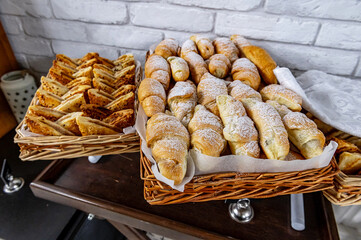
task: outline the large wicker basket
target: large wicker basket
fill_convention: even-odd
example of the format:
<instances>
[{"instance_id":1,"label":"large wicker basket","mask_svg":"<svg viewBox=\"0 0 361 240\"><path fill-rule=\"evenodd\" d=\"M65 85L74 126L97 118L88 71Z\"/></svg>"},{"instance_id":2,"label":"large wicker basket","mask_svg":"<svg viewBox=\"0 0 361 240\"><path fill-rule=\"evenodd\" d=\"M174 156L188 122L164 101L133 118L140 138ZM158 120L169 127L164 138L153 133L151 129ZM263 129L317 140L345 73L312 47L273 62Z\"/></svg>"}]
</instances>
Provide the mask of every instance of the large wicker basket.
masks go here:
<instances>
[{"instance_id":1,"label":"large wicker basket","mask_svg":"<svg viewBox=\"0 0 361 240\"><path fill-rule=\"evenodd\" d=\"M24 136L21 130L26 127L23 120L16 128L16 134L13 141L20 146L20 157L23 161L44 160L50 160L62 158L74 158L86 156L106 155L126 153L137 152L140 150L139 143L139 137L137 133L109 135L79 136L38 136L34 137ZM140 63L137 60L136 65L135 82L138 87L141 79L142 72ZM137 114L138 104L136 95L135 102L135 114ZM37 103L36 95L30 105L36 105Z\"/></svg>"},{"instance_id":2,"label":"large wicker basket","mask_svg":"<svg viewBox=\"0 0 361 240\"><path fill-rule=\"evenodd\" d=\"M301 171L277 173L238 173L234 172L226 173L218 173L199 176L195 176L185 187L184 192L180 192L157 180L153 174L151 167L151 163L141 152L140 162L141 166L141 179L144 180L144 198L149 204L156 205L160 205L175 204L191 202L200 202L216 200L251 198L268 198L287 194L306 193L320 191L333 188L333 181L334 177L339 171L334 157L329 165L323 168Z\"/></svg>"}]
</instances>

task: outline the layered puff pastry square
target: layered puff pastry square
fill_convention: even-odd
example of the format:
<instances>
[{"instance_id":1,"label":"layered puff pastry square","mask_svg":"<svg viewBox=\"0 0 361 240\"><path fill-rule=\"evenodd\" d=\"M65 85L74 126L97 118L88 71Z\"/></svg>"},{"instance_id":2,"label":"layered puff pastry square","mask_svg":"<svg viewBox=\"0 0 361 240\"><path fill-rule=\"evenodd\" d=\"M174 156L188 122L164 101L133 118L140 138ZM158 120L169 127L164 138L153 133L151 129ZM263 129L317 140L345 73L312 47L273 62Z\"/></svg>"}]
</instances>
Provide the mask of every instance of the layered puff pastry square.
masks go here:
<instances>
[{"instance_id":1,"label":"layered puff pastry square","mask_svg":"<svg viewBox=\"0 0 361 240\"><path fill-rule=\"evenodd\" d=\"M65 55L61 54L56 55L56 59L49 70L48 75L41 78L41 87L37 90L36 95L37 100L35 105L30 106L25 118L25 124L31 132L47 136L60 136L64 135L73 136L102 135L115 134L122 133L124 128L134 125L135 119L134 112L135 92L136 88L135 83L135 71L136 67L134 58L132 54L123 55L113 61L99 56L99 54L92 52L79 59L73 59Z\"/></svg>"}]
</instances>

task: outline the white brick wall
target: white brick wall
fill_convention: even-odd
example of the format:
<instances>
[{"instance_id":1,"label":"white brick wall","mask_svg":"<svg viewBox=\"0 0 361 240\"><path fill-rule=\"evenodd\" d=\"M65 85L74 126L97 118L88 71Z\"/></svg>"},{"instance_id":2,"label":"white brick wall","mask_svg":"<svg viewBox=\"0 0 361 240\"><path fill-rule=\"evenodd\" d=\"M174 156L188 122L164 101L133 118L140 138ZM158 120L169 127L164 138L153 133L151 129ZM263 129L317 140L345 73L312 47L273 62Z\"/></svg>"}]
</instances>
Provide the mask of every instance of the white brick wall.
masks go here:
<instances>
[{"instance_id":1,"label":"white brick wall","mask_svg":"<svg viewBox=\"0 0 361 240\"><path fill-rule=\"evenodd\" d=\"M79 57L90 51L96 51L108 58L114 59L120 54L131 52L143 63L146 50L152 45L168 37L176 38L181 43L191 35L198 32L211 37L226 36L236 33L246 36L255 44L267 49L280 66L287 66L297 73L311 69L318 69L329 73L361 79L361 0L355 0L206 0L126 0L88 0L84 1L64 0L0 0L0 19L7 33L17 59L22 66L31 69L37 75L46 72L55 54L63 53L73 57Z\"/></svg>"}]
</instances>

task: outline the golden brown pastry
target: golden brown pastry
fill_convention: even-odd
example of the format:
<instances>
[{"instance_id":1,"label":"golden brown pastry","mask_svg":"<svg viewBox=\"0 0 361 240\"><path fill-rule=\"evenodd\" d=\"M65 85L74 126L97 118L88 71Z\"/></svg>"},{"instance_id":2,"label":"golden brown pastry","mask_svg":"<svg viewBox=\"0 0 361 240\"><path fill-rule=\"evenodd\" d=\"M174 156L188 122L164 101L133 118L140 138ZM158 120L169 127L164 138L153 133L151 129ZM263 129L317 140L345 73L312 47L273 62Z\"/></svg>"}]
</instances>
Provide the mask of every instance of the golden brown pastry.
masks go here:
<instances>
[{"instance_id":1,"label":"golden brown pastry","mask_svg":"<svg viewBox=\"0 0 361 240\"><path fill-rule=\"evenodd\" d=\"M57 106L55 109L59 111L68 112L66 113L76 112L80 111L80 107L81 105L86 103L85 100L83 92L78 94L76 94L70 97Z\"/></svg>"},{"instance_id":2,"label":"golden brown pastry","mask_svg":"<svg viewBox=\"0 0 361 240\"><path fill-rule=\"evenodd\" d=\"M74 73L72 76L74 78L84 77L93 78L93 73L92 68L90 65L89 67L81 69Z\"/></svg>"},{"instance_id":3,"label":"golden brown pastry","mask_svg":"<svg viewBox=\"0 0 361 240\"><path fill-rule=\"evenodd\" d=\"M190 39L196 43L197 47L198 50L200 54L205 60L210 58L214 53L215 52L214 47L212 44L212 41L208 38L197 34L190 37Z\"/></svg>"},{"instance_id":4,"label":"golden brown pastry","mask_svg":"<svg viewBox=\"0 0 361 240\"><path fill-rule=\"evenodd\" d=\"M262 98L260 93L256 91L248 85L238 80L232 82L228 85L228 89L229 93L231 96L239 101L242 101L242 99L251 98L253 98L259 101L262 101Z\"/></svg>"},{"instance_id":5,"label":"golden brown pastry","mask_svg":"<svg viewBox=\"0 0 361 240\"><path fill-rule=\"evenodd\" d=\"M247 111L248 116L253 120L259 133L260 140L260 144L267 158L271 159L284 160L287 155L288 155L290 147L287 132L281 118L276 109L269 104L256 100L252 98L247 98L242 100L243 105Z\"/></svg>"},{"instance_id":6,"label":"golden brown pastry","mask_svg":"<svg viewBox=\"0 0 361 240\"><path fill-rule=\"evenodd\" d=\"M40 105L44 107L54 108L55 107L59 105L63 100L62 98L50 92L46 91L41 88L39 88L36 92L36 96L38 99Z\"/></svg>"},{"instance_id":7,"label":"golden brown pastry","mask_svg":"<svg viewBox=\"0 0 361 240\"><path fill-rule=\"evenodd\" d=\"M277 66L277 65L270 55L269 56L268 52L260 47L254 46L246 46L242 48L242 51L246 58L247 58L256 65L259 72L262 77L263 80L268 84L275 84L277 83L277 79L273 72L273 71Z\"/></svg>"},{"instance_id":8,"label":"golden brown pastry","mask_svg":"<svg viewBox=\"0 0 361 240\"><path fill-rule=\"evenodd\" d=\"M98 60L95 58L93 58L84 62L78 66L77 65L77 70L80 70L86 68L91 67L98 63Z\"/></svg>"},{"instance_id":9,"label":"golden brown pastry","mask_svg":"<svg viewBox=\"0 0 361 240\"><path fill-rule=\"evenodd\" d=\"M57 81L46 77L42 76L41 79L42 88L45 90L54 94L61 97L62 96L67 92L70 90L68 88Z\"/></svg>"},{"instance_id":10,"label":"golden brown pastry","mask_svg":"<svg viewBox=\"0 0 361 240\"><path fill-rule=\"evenodd\" d=\"M154 79L160 82L163 86L165 90L167 90L169 86L171 73L169 65L167 61L162 57L155 54L152 54L147 60L145 64L145 77Z\"/></svg>"},{"instance_id":11,"label":"golden brown pastry","mask_svg":"<svg viewBox=\"0 0 361 240\"><path fill-rule=\"evenodd\" d=\"M27 125L31 132L47 136L54 136L69 135L73 136L74 134L61 126L59 124L52 122L41 116L26 115L25 120L26 125Z\"/></svg>"},{"instance_id":12,"label":"golden brown pastry","mask_svg":"<svg viewBox=\"0 0 361 240\"><path fill-rule=\"evenodd\" d=\"M114 111L118 111L126 109L132 109L134 108L135 96L134 92L130 92L126 94L119 97L105 106L108 109Z\"/></svg>"},{"instance_id":13,"label":"golden brown pastry","mask_svg":"<svg viewBox=\"0 0 361 240\"><path fill-rule=\"evenodd\" d=\"M230 61L232 63L239 58L239 51L237 48L230 39L226 38L216 38L213 42L213 44L215 48L216 53L222 54L226 56Z\"/></svg>"},{"instance_id":14,"label":"golden brown pastry","mask_svg":"<svg viewBox=\"0 0 361 240\"><path fill-rule=\"evenodd\" d=\"M92 79L92 83L94 87L94 88L99 89L111 94L111 93L115 91L115 88L113 88L113 84L106 80L99 78L94 78Z\"/></svg>"},{"instance_id":15,"label":"golden brown pastry","mask_svg":"<svg viewBox=\"0 0 361 240\"><path fill-rule=\"evenodd\" d=\"M196 87L192 81L188 81L182 82L177 82L173 88L169 91L168 100L167 98L168 105L170 109L177 119L182 122L183 125L187 127L189 122L193 115L194 109L197 103L197 92Z\"/></svg>"},{"instance_id":16,"label":"golden brown pastry","mask_svg":"<svg viewBox=\"0 0 361 240\"><path fill-rule=\"evenodd\" d=\"M120 132L122 132L124 127L125 128L134 125L135 121L134 110L132 109L127 109L123 110L115 112L109 116L102 120L105 122L115 127Z\"/></svg>"},{"instance_id":17,"label":"golden brown pastry","mask_svg":"<svg viewBox=\"0 0 361 240\"><path fill-rule=\"evenodd\" d=\"M115 79L114 75L113 75L106 71L102 69L96 68L93 69L93 74L94 78L100 78L106 80L110 82L114 82L115 80Z\"/></svg>"},{"instance_id":18,"label":"golden brown pastry","mask_svg":"<svg viewBox=\"0 0 361 240\"><path fill-rule=\"evenodd\" d=\"M113 76L115 74L114 70L110 68L105 65L101 64L94 64L93 67L93 69L99 69L103 71L108 73L109 75Z\"/></svg>"},{"instance_id":19,"label":"golden brown pastry","mask_svg":"<svg viewBox=\"0 0 361 240\"><path fill-rule=\"evenodd\" d=\"M114 99L113 96L99 89L89 89L88 92L89 103L91 104L95 104L100 106L104 106L115 100Z\"/></svg>"},{"instance_id":20,"label":"golden brown pastry","mask_svg":"<svg viewBox=\"0 0 361 240\"><path fill-rule=\"evenodd\" d=\"M289 154L286 156L285 161L300 160L305 160L305 158L300 154L296 152L290 150Z\"/></svg>"},{"instance_id":21,"label":"golden brown pastry","mask_svg":"<svg viewBox=\"0 0 361 240\"><path fill-rule=\"evenodd\" d=\"M115 83L115 88L118 88L124 85L133 84L135 84L135 65L131 65L124 68L120 71L116 72L114 76L115 78L114 85Z\"/></svg>"},{"instance_id":22,"label":"golden brown pastry","mask_svg":"<svg viewBox=\"0 0 361 240\"><path fill-rule=\"evenodd\" d=\"M303 156L307 159L312 158L321 154L322 154L325 142L325 137L321 131L317 129L317 125L304 114L300 112L293 112L283 105L278 104L277 102L268 100L267 103L273 106L279 113L282 118L283 122L288 134L288 136L291 141L300 151Z\"/></svg>"},{"instance_id":23,"label":"golden brown pastry","mask_svg":"<svg viewBox=\"0 0 361 240\"><path fill-rule=\"evenodd\" d=\"M74 113L69 113L58 120L57 121L56 123L60 125L64 128L68 130L74 134L74 135L81 136L81 133L78 126L76 122L76 119L77 117L82 115L82 112L72 112Z\"/></svg>"},{"instance_id":24,"label":"golden brown pastry","mask_svg":"<svg viewBox=\"0 0 361 240\"><path fill-rule=\"evenodd\" d=\"M207 65L203 59L200 55L194 52L189 52L183 57L184 59L188 64L190 72L191 72L192 79L197 85L200 81L200 80L204 74L208 72L207 67Z\"/></svg>"},{"instance_id":25,"label":"golden brown pastry","mask_svg":"<svg viewBox=\"0 0 361 240\"><path fill-rule=\"evenodd\" d=\"M147 145L151 148L153 157L157 163L161 174L168 179L173 180L176 185L181 183L185 175L187 168L187 156L190 138L187 130L182 123L173 116L162 113L157 113L150 118L147 123L146 136Z\"/></svg>"},{"instance_id":26,"label":"golden brown pastry","mask_svg":"<svg viewBox=\"0 0 361 240\"><path fill-rule=\"evenodd\" d=\"M55 60L53 60L53 65L51 66L55 69L56 69L69 76L73 76L71 75L74 74L77 70L76 68L72 68L72 67L68 65L63 62Z\"/></svg>"},{"instance_id":27,"label":"golden brown pastry","mask_svg":"<svg viewBox=\"0 0 361 240\"><path fill-rule=\"evenodd\" d=\"M113 113L114 112L110 110L95 104L82 104L80 108L82 112L82 116L88 117L100 120L102 120L107 117Z\"/></svg>"},{"instance_id":28,"label":"golden brown pastry","mask_svg":"<svg viewBox=\"0 0 361 240\"><path fill-rule=\"evenodd\" d=\"M56 56L56 60L59 61L60 61L71 67L76 69L76 68L78 65L75 60L74 60L63 54L57 54Z\"/></svg>"},{"instance_id":29,"label":"golden brown pastry","mask_svg":"<svg viewBox=\"0 0 361 240\"><path fill-rule=\"evenodd\" d=\"M191 143L192 147L198 150L202 153L210 156L219 157L224 150L226 148L227 144L223 136L223 126L220 118L215 115L209 111L202 105L197 105L194 111L194 115L190 121L188 127L189 132L191 135Z\"/></svg>"},{"instance_id":30,"label":"golden brown pastry","mask_svg":"<svg viewBox=\"0 0 361 240\"><path fill-rule=\"evenodd\" d=\"M221 54L216 54L212 56L211 56L209 60L208 66L209 72L213 75L218 78L222 78L222 79L228 76L228 72L229 73L231 68L231 64L229 60L225 55Z\"/></svg>"},{"instance_id":31,"label":"golden brown pastry","mask_svg":"<svg viewBox=\"0 0 361 240\"><path fill-rule=\"evenodd\" d=\"M79 77L81 78L77 78L73 80L66 85L66 87L70 89L78 85L87 85L91 86L92 79L87 77Z\"/></svg>"},{"instance_id":32,"label":"golden brown pastry","mask_svg":"<svg viewBox=\"0 0 361 240\"><path fill-rule=\"evenodd\" d=\"M276 84L272 84L263 88L260 92L264 101L271 100L278 102L280 104L284 105L293 111L301 111L302 109L302 97L295 92L289 89L288 89L281 85Z\"/></svg>"},{"instance_id":33,"label":"golden brown pastry","mask_svg":"<svg viewBox=\"0 0 361 240\"><path fill-rule=\"evenodd\" d=\"M121 56L116 60L113 62L115 66L114 70L118 70L117 66L121 66L122 67L118 69L121 70L123 68L133 65L135 65L135 61L134 56L132 53L128 53Z\"/></svg>"},{"instance_id":34,"label":"golden brown pastry","mask_svg":"<svg viewBox=\"0 0 361 240\"><path fill-rule=\"evenodd\" d=\"M228 95L221 95L217 97L217 104L220 114L220 116L225 127L223 130L224 137L228 142L230 146L231 150L234 155L247 155L256 158L258 158L260 154L260 149L258 143L258 133L255 127L253 122L246 114L246 112L241 102Z\"/></svg>"},{"instance_id":35,"label":"golden brown pastry","mask_svg":"<svg viewBox=\"0 0 361 240\"><path fill-rule=\"evenodd\" d=\"M155 54L156 54L163 57L165 59L166 59L171 56L177 56L179 49L179 45L177 41L171 38L167 39L165 39L158 44L155 50Z\"/></svg>"},{"instance_id":36,"label":"golden brown pastry","mask_svg":"<svg viewBox=\"0 0 361 240\"><path fill-rule=\"evenodd\" d=\"M214 114L218 116L219 116L219 112L216 101L216 97L222 95L227 95L227 87L224 81L215 77L209 73L206 73L202 78L200 83L198 84L197 89L198 102L204 106Z\"/></svg>"},{"instance_id":37,"label":"golden brown pastry","mask_svg":"<svg viewBox=\"0 0 361 240\"><path fill-rule=\"evenodd\" d=\"M81 116L77 116L76 118L76 122L82 135L82 136L95 135L103 135L118 134L114 127L102 121L95 119L94 119L87 117Z\"/></svg>"},{"instance_id":38,"label":"golden brown pastry","mask_svg":"<svg viewBox=\"0 0 361 240\"><path fill-rule=\"evenodd\" d=\"M338 146L336 151L336 155L337 154L344 152L361 152L359 148L354 144L350 142L340 139L334 137L330 139L338 144Z\"/></svg>"},{"instance_id":39,"label":"golden brown pastry","mask_svg":"<svg viewBox=\"0 0 361 240\"><path fill-rule=\"evenodd\" d=\"M360 153L356 153L344 152L339 156L339 166L340 170L346 174L357 174L361 169L361 155Z\"/></svg>"},{"instance_id":40,"label":"golden brown pastry","mask_svg":"<svg viewBox=\"0 0 361 240\"><path fill-rule=\"evenodd\" d=\"M78 63L79 61L78 65L80 62L80 64L92 59L95 58L95 59L99 57L99 54L95 52L89 52L80 59L79 59Z\"/></svg>"},{"instance_id":41,"label":"golden brown pastry","mask_svg":"<svg viewBox=\"0 0 361 240\"><path fill-rule=\"evenodd\" d=\"M166 98L166 94L164 89L162 85L156 80L149 78L145 78L140 84L138 91L138 98L145 112L148 117L151 117L157 113L164 112L165 110Z\"/></svg>"},{"instance_id":42,"label":"golden brown pastry","mask_svg":"<svg viewBox=\"0 0 361 240\"><path fill-rule=\"evenodd\" d=\"M186 40L183 44L181 48L181 52L180 56L184 59L185 55L186 55L190 52L194 52L194 53L198 54L197 46L196 46L195 42L189 39L187 40Z\"/></svg>"},{"instance_id":43,"label":"golden brown pastry","mask_svg":"<svg viewBox=\"0 0 361 240\"><path fill-rule=\"evenodd\" d=\"M92 86L86 85L80 85L76 86L69 90L67 93L62 96L63 99L67 99L72 96L76 94L83 93L92 88L90 87Z\"/></svg>"},{"instance_id":44,"label":"golden brown pastry","mask_svg":"<svg viewBox=\"0 0 361 240\"><path fill-rule=\"evenodd\" d=\"M250 61L246 58L240 58L233 62L232 69L231 73L234 81L235 80L239 80L246 84L250 86L254 89L257 90L260 84L261 80L256 66Z\"/></svg>"},{"instance_id":45,"label":"golden brown pastry","mask_svg":"<svg viewBox=\"0 0 361 240\"><path fill-rule=\"evenodd\" d=\"M242 48L246 46L250 46L251 45L248 40L243 37L243 36L236 34L235 34L230 37L231 40L238 49L241 53L242 52Z\"/></svg>"},{"instance_id":46,"label":"golden brown pastry","mask_svg":"<svg viewBox=\"0 0 361 240\"><path fill-rule=\"evenodd\" d=\"M73 79L73 77L71 76L69 76L62 72L61 70L51 67L49 70L47 78L48 77L52 79L57 81L63 85L65 85L72 81Z\"/></svg>"},{"instance_id":47,"label":"golden brown pastry","mask_svg":"<svg viewBox=\"0 0 361 240\"><path fill-rule=\"evenodd\" d=\"M168 63L169 62L172 74L173 79L177 82L180 81L186 81L189 77L189 68L187 62L183 59L179 57L172 56L167 59Z\"/></svg>"},{"instance_id":48,"label":"golden brown pastry","mask_svg":"<svg viewBox=\"0 0 361 240\"><path fill-rule=\"evenodd\" d=\"M34 106L29 106L28 111L28 112L30 115L41 116L51 121L55 121L67 114L66 113L49 108L36 105L32 105Z\"/></svg>"},{"instance_id":49,"label":"golden brown pastry","mask_svg":"<svg viewBox=\"0 0 361 240\"><path fill-rule=\"evenodd\" d=\"M124 85L119 88L112 93L113 98L117 98L130 92L135 92L136 88L136 86L134 85L126 84L128 85Z\"/></svg>"}]
</instances>

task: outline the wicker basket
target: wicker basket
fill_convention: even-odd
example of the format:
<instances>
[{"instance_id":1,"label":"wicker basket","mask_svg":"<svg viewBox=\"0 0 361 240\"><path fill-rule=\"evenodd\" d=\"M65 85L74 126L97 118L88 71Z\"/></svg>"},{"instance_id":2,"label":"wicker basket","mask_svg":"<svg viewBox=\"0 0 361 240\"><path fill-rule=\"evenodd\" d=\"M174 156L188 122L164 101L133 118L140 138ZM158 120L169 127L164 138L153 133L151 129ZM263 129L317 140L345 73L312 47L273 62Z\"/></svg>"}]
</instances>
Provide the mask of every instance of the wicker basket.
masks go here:
<instances>
[{"instance_id":1,"label":"wicker basket","mask_svg":"<svg viewBox=\"0 0 361 240\"><path fill-rule=\"evenodd\" d=\"M195 176L190 182L186 184L184 192L180 192L173 189L164 183L156 179L151 169L151 162L141 153L140 161L141 165L141 179L144 180L144 198L149 204L156 205L160 205L175 204L191 202L202 202L216 200L251 198L268 198L287 194L306 193L320 191L333 188L333 181L334 177L339 171L334 157L330 164L323 168L301 171L277 173L238 173L234 172L228 173L218 173L199 176Z\"/></svg>"},{"instance_id":2,"label":"wicker basket","mask_svg":"<svg viewBox=\"0 0 361 240\"><path fill-rule=\"evenodd\" d=\"M52 160L62 158L74 158L86 156L106 155L126 153L137 152L140 150L139 143L139 137L137 133L124 134L108 135L82 136L38 136L34 137L24 136L21 131L21 129L26 128L23 121L16 127L16 134L13 141L18 144L20 148L20 157L23 161L44 160ZM137 60L136 65L135 82L138 87L141 79L142 72L140 63ZM137 96L137 92L136 90L135 107L135 115L137 112L138 107ZM37 104L37 99L35 95L30 105L31 106Z\"/></svg>"}]
</instances>

